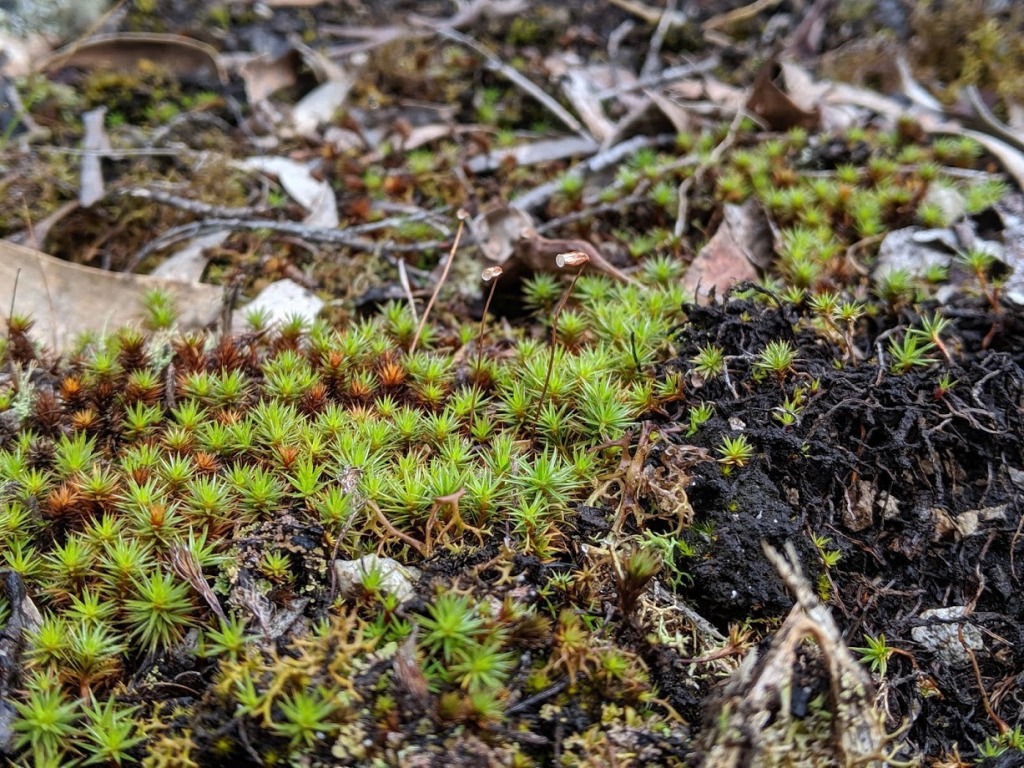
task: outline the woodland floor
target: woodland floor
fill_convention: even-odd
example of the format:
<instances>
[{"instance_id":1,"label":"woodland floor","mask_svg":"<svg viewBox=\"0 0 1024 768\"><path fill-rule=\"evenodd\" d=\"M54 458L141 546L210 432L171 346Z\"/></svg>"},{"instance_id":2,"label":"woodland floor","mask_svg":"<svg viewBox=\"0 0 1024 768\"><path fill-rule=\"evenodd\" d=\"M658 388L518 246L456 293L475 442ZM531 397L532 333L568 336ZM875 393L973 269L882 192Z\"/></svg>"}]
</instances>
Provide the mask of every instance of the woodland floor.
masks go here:
<instances>
[{"instance_id":1,"label":"woodland floor","mask_svg":"<svg viewBox=\"0 0 1024 768\"><path fill-rule=\"evenodd\" d=\"M553 558L508 553L508 533L417 559L419 611L439 582L493 598L550 590L553 574L583 572L614 534L678 536L687 555L671 552L640 600L595 590L587 598L607 614L606 637L640 659L673 728L638 727L604 765L779 765L761 753L759 729L840 702L833 665L850 646L875 688L860 704L880 715L892 754L870 764L1024 766L1024 312L1010 293L1024 270L1019 167L985 148L966 160L943 156L926 124L859 104L841 128L827 124L836 105L805 110L793 85L786 96L770 57L914 108L893 62L899 51L948 119L986 131L965 104L972 83L1019 143L1023 50L1020 11L995 2L679 2L669 6L603 2L534 3L503 16L504 2L470 2L467 22L439 27L459 11L449 2L232 3L134 0L100 23L101 32L174 33L208 45L227 73L222 81L206 67L210 53L151 49L137 57L129 40L4 82L17 88L26 113L5 113L0 236L100 272L150 272L190 237L228 229L188 278L227 289L226 314L278 280L290 279L324 301L320 316L340 325L412 296L422 307L437 283L462 209L476 226L495 209L497 228L517 225L505 206L527 197L533 235L493 235L500 257L478 252L485 230L468 227L460 256L432 314L447 328L479 323L486 295L480 269L500 262L505 270L490 308L496 324L547 341L547 329L523 289L560 252L592 245L608 260L596 272L634 274L643 256L667 257L688 283L682 318L644 371L658 386L684 379L686 394L638 415L622 440L618 480L574 501L566 522L569 541ZM1006 190L999 203L935 222L912 200L884 215L878 233L829 219L845 254L824 263L809 284L859 300L866 311L849 334L821 330L809 301L794 302L780 231L801 216L751 192L733 194L722 179L770 142L798 144L801 129L811 136L774 168L773 181L789 188L899 146L918 145L959 184L1001 178ZM507 701L504 719L477 729L466 717L458 736L417 733L432 757L394 764L501 765L513 760L488 741L515 742L538 765L598 764L614 747L591 747L583 736L610 714L557 679L544 692ZM580 110L561 87L574 76L593 91L619 87L583 66L613 59L626 72L656 75L670 68L707 62L672 94L676 107L648 108L626 131L624 116L640 101L608 97L606 118L621 130L595 139L597 117L573 130L473 47L484 46L574 115ZM762 547L782 549L793 543L804 575L837 624L835 657L793 644L791 662L767 704L753 701L795 598ZM199 765L257 764L265 746L257 739L223 761L212 744L231 716L210 694L214 672L195 660L164 658L134 672L181 683L178 718L194 732ZM878 251L888 233L910 227L951 232L944 276L902 296L879 288ZM288 194L273 181L241 181L232 160L268 154L313 168L306 182L330 186L341 220L316 218L317 201ZM79 204L82 113L102 106L114 147L102 162L106 186L89 206ZM891 340L936 312L952 324L927 364L892 368ZM342 80L325 62L350 72L346 96L308 129L289 124L288 115L314 87ZM722 207L759 199L762 237L735 235L722 260L711 261L707 243L726 227ZM299 519L273 531L315 561L329 557L321 527ZM951 257L968 239L1002 242L1007 254L976 273ZM627 155L594 169L588 160L630 139L660 156L653 179ZM757 351L784 340L798 353L777 384L757 366ZM758 448L752 459L723 472L720 437L741 432ZM501 151L544 137L561 146L555 159L502 159ZM727 376L696 376L693 363L709 345L722 349ZM745 686L724 684L749 648L761 652ZM263 53L267 81L243 78L235 60ZM311 623L328 615L333 595L321 590L305 610ZM667 643L654 626L671 609L671 630L697 639ZM758 730L714 735L738 711ZM97 311L88 297L66 309L72 323ZM667 167L692 151L690 183ZM881 637L884 663L869 670L868 643ZM758 119L747 127L734 120L737 96ZM669 205L648 198L661 179L671 180ZM823 747L840 766L842 735L832 732ZM154 689L128 686L125 701L142 704ZM17 670L2 666L6 696L18 690ZM712 405L711 418L693 430L693 409ZM331 227L366 242L330 242ZM795 381L801 402L783 422ZM541 711L549 698L562 708L557 718ZM585 180L579 189L561 181L574 171ZM693 287L717 288L694 303ZM914 170L899 178L914 190ZM104 297L102 279L88 290ZM575 153L564 144L585 137Z\"/></svg>"}]
</instances>

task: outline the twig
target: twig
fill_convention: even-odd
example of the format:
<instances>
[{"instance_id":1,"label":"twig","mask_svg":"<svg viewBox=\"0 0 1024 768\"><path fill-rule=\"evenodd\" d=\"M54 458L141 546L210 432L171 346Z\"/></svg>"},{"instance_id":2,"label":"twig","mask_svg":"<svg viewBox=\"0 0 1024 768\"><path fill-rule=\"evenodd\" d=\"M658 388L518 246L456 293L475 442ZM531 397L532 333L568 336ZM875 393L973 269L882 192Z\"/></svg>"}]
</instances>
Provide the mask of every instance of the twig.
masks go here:
<instances>
[{"instance_id":1,"label":"twig","mask_svg":"<svg viewBox=\"0 0 1024 768\"><path fill-rule=\"evenodd\" d=\"M485 58L488 67L500 73L514 85L535 99L565 125L578 134L589 139L593 139L578 120L538 86L512 67L506 64L486 47L453 29L441 27L436 29L437 34L472 49Z\"/></svg>"},{"instance_id":2,"label":"twig","mask_svg":"<svg viewBox=\"0 0 1024 768\"><path fill-rule=\"evenodd\" d=\"M461 209L457 213L459 224L450 252L443 268L442 273L434 288L434 289L418 325L409 350L410 356L415 350L422 332L428 319L429 314L448 275L465 228L465 223L469 216L468 212Z\"/></svg>"},{"instance_id":3,"label":"twig","mask_svg":"<svg viewBox=\"0 0 1024 768\"><path fill-rule=\"evenodd\" d=\"M646 191L642 194L635 193L621 199L576 211L563 216L546 221L536 227L538 233L544 235L549 232L555 231L564 226L588 218L593 218L608 213L618 213L631 206L642 202L647 199Z\"/></svg>"},{"instance_id":4,"label":"twig","mask_svg":"<svg viewBox=\"0 0 1024 768\"><path fill-rule=\"evenodd\" d=\"M764 11L770 9L779 4L781 0L755 0L755 2L715 16L707 20L701 25L703 31L720 30L748 21Z\"/></svg>"},{"instance_id":5,"label":"twig","mask_svg":"<svg viewBox=\"0 0 1024 768\"><path fill-rule=\"evenodd\" d=\"M531 696L521 700L510 706L505 710L505 715L508 716L526 711L560 693L568 686L568 680L563 678L537 693Z\"/></svg>"},{"instance_id":6,"label":"twig","mask_svg":"<svg viewBox=\"0 0 1024 768\"><path fill-rule=\"evenodd\" d=\"M199 155L203 154L185 146L168 148L142 148L99 150L74 147L66 147L50 145L40 145L33 148L36 150L79 157L90 156L98 156L110 159L118 159L134 157L178 157L188 154L194 154Z\"/></svg>"},{"instance_id":7,"label":"twig","mask_svg":"<svg viewBox=\"0 0 1024 768\"><path fill-rule=\"evenodd\" d=\"M675 142L675 135L663 134L655 136L636 136L604 151L599 152L577 165L569 174L583 176L601 171L617 164L642 148L668 146ZM517 197L514 202L515 206L525 211L538 208L548 201L558 190L562 182L557 179L540 185Z\"/></svg>"},{"instance_id":8,"label":"twig","mask_svg":"<svg viewBox=\"0 0 1024 768\"><path fill-rule=\"evenodd\" d=\"M450 212L450 206L443 206L437 209L427 210L415 205L386 201L374 201L371 208L389 215L401 215L414 217L435 229L442 237L447 238L451 236L451 228L446 225L444 217Z\"/></svg>"},{"instance_id":9,"label":"twig","mask_svg":"<svg viewBox=\"0 0 1024 768\"><path fill-rule=\"evenodd\" d=\"M134 188L122 191L123 195L139 198L152 200L157 203L177 208L201 216L224 218L247 218L266 214L270 209L266 207L247 207L221 206L187 198L158 190L142 188Z\"/></svg>"},{"instance_id":10,"label":"twig","mask_svg":"<svg viewBox=\"0 0 1024 768\"><path fill-rule=\"evenodd\" d=\"M429 551L424 543L398 530L394 526L387 518L373 499L367 499L367 504L375 514L378 520L385 528L388 532L412 548L423 557L429 557Z\"/></svg>"},{"instance_id":11,"label":"twig","mask_svg":"<svg viewBox=\"0 0 1024 768\"><path fill-rule=\"evenodd\" d=\"M979 689L982 705L988 717L995 725L1000 735L1006 734L1009 730L1009 726L993 709L989 699L975 654L964 638L964 625L961 621L957 626L957 637L969 660Z\"/></svg>"},{"instance_id":12,"label":"twig","mask_svg":"<svg viewBox=\"0 0 1024 768\"><path fill-rule=\"evenodd\" d=\"M624 21L609 34L607 43L608 61L612 65L610 71L613 83L613 88L618 87L620 77L619 72L620 68L626 69L620 60L621 46L624 39L636 26L634 22L628 19Z\"/></svg>"},{"instance_id":13,"label":"twig","mask_svg":"<svg viewBox=\"0 0 1024 768\"><path fill-rule=\"evenodd\" d=\"M150 255L179 241L217 230L264 230L289 234L314 242L327 243L345 246L358 250L373 252L379 250L394 253L414 252L419 253L427 249L445 247L445 241L433 241L403 244L395 243L384 243L363 238L357 235L397 225L405 221L413 221L415 216L401 220L391 219L346 228L312 227L298 222L261 219L209 218L172 228L140 249L129 263L124 271L131 271Z\"/></svg>"},{"instance_id":14,"label":"twig","mask_svg":"<svg viewBox=\"0 0 1024 768\"><path fill-rule=\"evenodd\" d=\"M144 144L145 148L153 148L158 144L162 142L175 130L181 125L204 124L212 126L220 131L225 135L230 135L232 131L232 126L217 115L207 112L184 112L174 117L164 125L154 131Z\"/></svg>"},{"instance_id":15,"label":"twig","mask_svg":"<svg viewBox=\"0 0 1024 768\"><path fill-rule=\"evenodd\" d=\"M746 111L742 108L737 110L730 125L726 135L692 174L680 183L678 191L678 199L677 216L674 228L674 236L679 237L685 234L688 226L687 221L689 200L688 196L690 189L699 182L711 167L717 164L724 152L731 147L735 141L738 129L743 119L746 115Z\"/></svg>"},{"instance_id":16,"label":"twig","mask_svg":"<svg viewBox=\"0 0 1024 768\"><path fill-rule=\"evenodd\" d=\"M661 15L656 7L632 0L610 0L611 4L616 6L623 10L636 16L649 24L654 24L658 22ZM678 23L685 23L686 17L682 14L678 14Z\"/></svg>"},{"instance_id":17,"label":"twig","mask_svg":"<svg viewBox=\"0 0 1024 768\"><path fill-rule=\"evenodd\" d=\"M696 62L668 68L660 72L643 77L631 82L607 88L596 93L595 98L602 101L635 91L658 86L679 79L709 72L717 67L720 63L720 59L716 54Z\"/></svg>"},{"instance_id":18,"label":"twig","mask_svg":"<svg viewBox=\"0 0 1024 768\"><path fill-rule=\"evenodd\" d=\"M665 8L662 12L654 31L644 63L641 69L641 76L647 76L653 74L657 71L660 51L667 33L674 23L679 23L676 12L677 0L667 0Z\"/></svg>"},{"instance_id":19,"label":"twig","mask_svg":"<svg viewBox=\"0 0 1024 768\"><path fill-rule=\"evenodd\" d=\"M1024 141L1010 128L993 114L983 100L976 86L971 85L966 88L966 93L970 104L979 119L991 134L1020 150L1024 152Z\"/></svg>"}]
</instances>

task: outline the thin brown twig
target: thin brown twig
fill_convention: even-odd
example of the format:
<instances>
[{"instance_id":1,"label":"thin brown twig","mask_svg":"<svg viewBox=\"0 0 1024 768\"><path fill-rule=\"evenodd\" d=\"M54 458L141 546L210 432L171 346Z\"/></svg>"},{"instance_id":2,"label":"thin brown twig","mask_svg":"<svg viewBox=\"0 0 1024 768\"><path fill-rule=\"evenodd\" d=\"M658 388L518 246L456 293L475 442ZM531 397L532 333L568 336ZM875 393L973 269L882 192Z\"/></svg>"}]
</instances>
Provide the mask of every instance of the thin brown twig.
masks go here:
<instances>
[{"instance_id":1,"label":"thin brown twig","mask_svg":"<svg viewBox=\"0 0 1024 768\"><path fill-rule=\"evenodd\" d=\"M471 49L484 58L488 67L498 72L514 85L536 100L559 120L573 131L583 137L592 138L581 123L555 100L542 89L515 69L504 62L488 48L451 28L439 27L435 32L440 36L451 40Z\"/></svg>"},{"instance_id":2,"label":"thin brown twig","mask_svg":"<svg viewBox=\"0 0 1024 768\"><path fill-rule=\"evenodd\" d=\"M358 236L368 232L394 226L404 221L413 221L417 217L411 217L400 220L390 219L342 229L330 227L313 227L297 222L260 219L218 218L209 218L172 228L141 248L130 261L124 271L131 271L152 254L183 240L217 230L263 230L293 235L312 242L329 243L369 252L377 251L395 253L414 252L419 253L424 250L442 247L447 244L443 241L433 241L401 244L375 241Z\"/></svg>"},{"instance_id":3,"label":"thin brown twig","mask_svg":"<svg viewBox=\"0 0 1024 768\"><path fill-rule=\"evenodd\" d=\"M983 707L987 715L996 726L1000 735L1006 734L1009 730L1009 726L992 708L981 674L975 654L964 638L964 623L960 622L957 626L958 639L970 662L978 687Z\"/></svg>"},{"instance_id":4,"label":"thin brown twig","mask_svg":"<svg viewBox=\"0 0 1024 768\"><path fill-rule=\"evenodd\" d=\"M725 151L730 148L735 141L738 130L743 118L748 115L743 108L737 110L730 125L726 135L711 152L705 160L697 167L693 173L680 183L678 190L678 200L677 215L674 230L674 235L679 238L685 234L688 226L687 220L689 203L688 196L691 189L699 182L712 166L716 165Z\"/></svg>"},{"instance_id":5,"label":"thin brown twig","mask_svg":"<svg viewBox=\"0 0 1024 768\"><path fill-rule=\"evenodd\" d=\"M421 557L429 557L429 551L426 545L413 537L398 530L394 526L387 518L373 499L367 499L366 503L373 511L378 520L385 528L387 532L399 539L406 544L414 549Z\"/></svg>"},{"instance_id":6,"label":"thin brown twig","mask_svg":"<svg viewBox=\"0 0 1024 768\"><path fill-rule=\"evenodd\" d=\"M677 5L677 0L667 0L666 6L662 12L655 29L641 70L641 76L649 75L657 71L658 65L658 58L667 33L674 23L681 23L676 13Z\"/></svg>"}]
</instances>

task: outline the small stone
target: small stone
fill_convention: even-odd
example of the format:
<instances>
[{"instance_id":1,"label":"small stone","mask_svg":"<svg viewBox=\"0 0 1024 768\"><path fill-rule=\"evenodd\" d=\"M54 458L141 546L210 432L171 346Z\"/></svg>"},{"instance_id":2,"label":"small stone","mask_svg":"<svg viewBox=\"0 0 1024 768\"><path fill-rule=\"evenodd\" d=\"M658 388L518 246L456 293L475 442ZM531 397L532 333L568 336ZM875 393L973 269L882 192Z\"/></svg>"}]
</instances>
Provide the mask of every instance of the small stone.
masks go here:
<instances>
[{"instance_id":1,"label":"small stone","mask_svg":"<svg viewBox=\"0 0 1024 768\"><path fill-rule=\"evenodd\" d=\"M928 650L934 652L941 663L948 667L963 668L970 665L970 657L964 646L975 652L985 649L981 631L974 624L963 621L963 645L960 641L958 628L960 623L939 623L915 627L911 631L911 635L914 640ZM920 615L921 620L952 621L966 617L966 609L963 605L927 610Z\"/></svg>"},{"instance_id":2,"label":"small stone","mask_svg":"<svg viewBox=\"0 0 1024 768\"><path fill-rule=\"evenodd\" d=\"M402 604L416 596L412 582L420 577L418 569L403 565L392 558L380 557L374 554L369 554L354 560L336 560L334 564L340 590L344 593L350 592L356 587L362 585L366 574L373 570L381 572L381 589L397 597Z\"/></svg>"}]
</instances>

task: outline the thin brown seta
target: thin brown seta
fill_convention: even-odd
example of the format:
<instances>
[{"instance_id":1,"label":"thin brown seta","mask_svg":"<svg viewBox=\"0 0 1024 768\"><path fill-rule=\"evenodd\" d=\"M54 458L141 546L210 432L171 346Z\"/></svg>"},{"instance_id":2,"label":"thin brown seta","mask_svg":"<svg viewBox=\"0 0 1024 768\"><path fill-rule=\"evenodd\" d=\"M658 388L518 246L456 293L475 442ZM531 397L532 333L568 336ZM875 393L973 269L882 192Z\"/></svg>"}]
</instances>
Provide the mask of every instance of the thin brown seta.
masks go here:
<instances>
[{"instance_id":1,"label":"thin brown seta","mask_svg":"<svg viewBox=\"0 0 1024 768\"><path fill-rule=\"evenodd\" d=\"M430 312L449 273L465 227L465 223L469 215L465 210L461 209L457 212L459 224L452 246L440 277L429 300L418 325L408 353L412 354L415 350L429 316Z\"/></svg>"},{"instance_id":2,"label":"thin brown seta","mask_svg":"<svg viewBox=\"0 0 1024 768\"><path fill-rule=\"evenodd\" d=\"M588 255L582 251L571 251L557 255L555 260L558 268L573 267L578 267L570 282L555 308L552 317L552 326L549 358L544 382L534 414L531 440L535 440L540 415L549 385L554 359L557 342L558 319L568 300L580 275L590 260Z\"/></svg>"}]
</instances>

